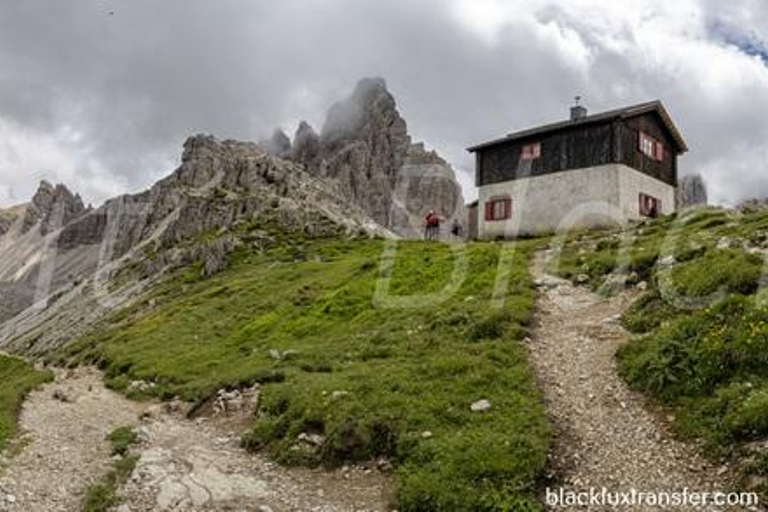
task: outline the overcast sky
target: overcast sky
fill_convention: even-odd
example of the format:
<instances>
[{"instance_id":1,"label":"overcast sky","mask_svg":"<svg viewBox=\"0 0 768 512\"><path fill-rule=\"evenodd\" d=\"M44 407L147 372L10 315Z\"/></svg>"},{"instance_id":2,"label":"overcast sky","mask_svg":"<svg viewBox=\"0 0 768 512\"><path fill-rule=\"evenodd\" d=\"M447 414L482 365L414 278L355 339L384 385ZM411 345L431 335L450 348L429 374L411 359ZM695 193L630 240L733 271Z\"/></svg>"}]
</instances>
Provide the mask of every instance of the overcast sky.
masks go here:
<instances>
[{"instance_id":1,"label":"overcast sky","mask_svg":"<svg viewBox=\"0 0 768 512\"><path fill-rule=\"evenodd\" d=\"M257 140L279 125L291 133L302 118L319 127L327 109L363 76L382 76L387 80L414 135L439 151L459 172L470 198L472 160L464 149L471 144L537 124L564 118L575 94L582 95L591 112L659 98L665 102L692 149L680 163L684 173L701 172L708 181L712 198L720 203L768 194L768 1L757 0L279 0L0 0L0 206L27 201L41 178L66 183L94 204L122 192L140 190L175 168L186 136L204 131L225 138Z\"/></svg>"}]
</instances>

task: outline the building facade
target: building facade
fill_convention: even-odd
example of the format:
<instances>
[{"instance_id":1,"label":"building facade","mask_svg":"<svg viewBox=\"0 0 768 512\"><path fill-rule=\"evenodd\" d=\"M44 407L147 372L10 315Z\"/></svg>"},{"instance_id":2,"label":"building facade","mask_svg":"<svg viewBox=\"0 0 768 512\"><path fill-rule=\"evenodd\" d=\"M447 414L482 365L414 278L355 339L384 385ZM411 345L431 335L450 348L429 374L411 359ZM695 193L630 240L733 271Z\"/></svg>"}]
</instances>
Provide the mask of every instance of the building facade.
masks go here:
<instances>
[{"instance_id":1,"label":"building facade","mask_svg":"<svg viewBox=\"0 0 768 512\"><path fill-rule=\"evenodd\" d=\"M573 107L570 120L519 132L468 149L476 155L476 184L478 188L477 234L481 240L539 234L577 227L599 227L675 212L675 198L678 181L678 157L687 151L686 144L661 102L656 101L640 105L589 116L581 106Z\"/></svg>"}]
</instances>

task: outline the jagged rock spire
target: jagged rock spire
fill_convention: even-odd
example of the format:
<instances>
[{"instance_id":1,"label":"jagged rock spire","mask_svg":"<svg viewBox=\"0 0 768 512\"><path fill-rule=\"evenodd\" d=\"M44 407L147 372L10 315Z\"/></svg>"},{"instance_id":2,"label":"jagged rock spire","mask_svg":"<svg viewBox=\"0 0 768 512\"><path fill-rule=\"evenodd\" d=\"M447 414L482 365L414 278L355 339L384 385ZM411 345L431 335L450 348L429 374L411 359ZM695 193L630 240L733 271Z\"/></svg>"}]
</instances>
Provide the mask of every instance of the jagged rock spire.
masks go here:
<instances>
[{"instance_id":1,"label":"jagged rock spire","mask_svg":"<svg viewBox=\"0 0 768 512\"><path fill-rule=\"evenodd\" d=\"M64 226L87 211L80 196L71 192L64 184L53 185L46 180L42 180L25 213L22 228L24 233L39 223L43 234Z\"/></svg>"},{"instance_id":2,"label":"jagged rock spire","mask_svg":"<svg viewBox=\"0 0 768 512\"><path fill-rule=\"evenodd\" d=\"M315 175L319 173L320 169L322 147L320 137L313 127L305 121L301 121L294 137L293 149L291 153L291 158L303 164L309 172Z\"/></svg>"},{"instance_id":3,"label":"jagged rock spire","mask_svg":"<svg viewBox=\"0 0 768 512\"><path fill-rule=\"evenodd\" d=\"M420 233L421 220L428 210L436 211L445 218L463 218L463 198L453 170L436 152L426 151L423 144L413 144L405 121L398 110L396 101L382 78L366 78L359 82L351 95L331 108L325 121L318 141L315 132L305 123L300 126L295 139L292 157L313 173L337 181L344 195L352 202L366 211L379 223L405 236L413 236Z\"/></svg>"}]
</instances>

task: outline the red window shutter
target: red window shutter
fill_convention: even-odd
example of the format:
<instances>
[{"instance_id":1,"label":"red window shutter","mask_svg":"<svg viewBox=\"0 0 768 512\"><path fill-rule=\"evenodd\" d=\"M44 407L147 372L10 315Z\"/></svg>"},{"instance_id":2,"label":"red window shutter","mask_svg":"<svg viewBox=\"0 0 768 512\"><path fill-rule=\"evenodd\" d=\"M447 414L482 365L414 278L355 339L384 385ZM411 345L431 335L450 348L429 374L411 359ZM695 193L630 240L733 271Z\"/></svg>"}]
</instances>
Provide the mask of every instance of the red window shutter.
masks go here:
<instances>
[{"instance_id":1,"label":"red window shutter","mask_svg":"<svg viewBox=\"0 0 768 512\"><path fill-rule=\"evenodd\" d=\"M493 202L488 200L485 204L485 221L492 221L493 219Z\"/></svg>"},{"instance_id":2,"label":"red window shutter","mask_svg":"<svg viewBox=\"0 0 768 512\"><path fill-rule=\"evenodd\" d=\"M534 160L540 158L541 154L541 143L533 143L525 145L521 149L521 160L526 161Z\"/></svg>"}]
</instances>

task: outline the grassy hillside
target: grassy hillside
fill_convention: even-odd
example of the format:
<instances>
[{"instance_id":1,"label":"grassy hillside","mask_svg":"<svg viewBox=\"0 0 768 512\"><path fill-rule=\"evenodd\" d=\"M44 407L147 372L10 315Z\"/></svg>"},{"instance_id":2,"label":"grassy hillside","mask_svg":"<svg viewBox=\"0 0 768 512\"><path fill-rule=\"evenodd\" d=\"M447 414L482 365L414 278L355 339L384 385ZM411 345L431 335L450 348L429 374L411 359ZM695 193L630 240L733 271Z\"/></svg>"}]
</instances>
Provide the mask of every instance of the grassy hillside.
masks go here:
<instances>
[{"instance_id":1,"label":"grassy hillside","mask_svg":"<svg viewBox=\"0 0 768 512\"><path fill-rule=\"evenodd\" d=\"M768 303L761 287L768 236L768 214L765 210L741 213L710 209L661 220L632 231L625 247L630 248L623 274L630 283L647 281L648 289L623 317L624 325L637 336L618 353L621 373L632 386L649 394L674 413L676 427L683 436L703 441L713 456L731 456L745 463L747 470L760 476L768 476L768 453L749 449L751 442L765 440L768 434ZM621 265L621 238L616 234L575 235L566 243L559 268L560 274L586 283L609 294L615 278L605 277Z\"/></svg>"},{"instance_id":2,"label":"grassy hillside","mask_svg":"<svg viewBox=\"0 0 768 512\"><path fill-rule=\"evenodd\" d=\"M22 360L0 354L0 450L5 448L9 440L16 432L16 419L24 398L28 393L38 386L53 379L51 373L38 371Z\"/></svg>"},{"instance_id":3,"label":"grassy hillside","mask_svg":"<svg viewBox=\"0 0 768 512\"><path fill-rule=\"evenodd\" d=\"M120 314L101 332L81 342L67 355L77 362L96 363L106 370L108 385L139 398L143 393L168 399L177 395L191 401L202 401L221 388L264 384L258 419L243 439L248 448L265 450L287 464L330 465L386 457L394 463L399 483L398 506L405 511L476 510L539 510L534 495L545 464L549 437L544 411L519 341L524 337L531 318L534 298L525 245L509 263L510 290L503 308L491 307L500 251L498 244L477 244L467 248L467 276L457 291L441 302L423 302L393 309L373 306L384 241L303 241L262 252L243 250L235 255L229 269L206 281L194 267L159 288L137 306ZM400 297L437 292L448 284L455 263L452 251L442 244L401 243L393 268L390 293ZM297 440L301 434L322 436L317 450ZM487 412L471 412L471 404L488 399L492 407ZM152 384L138 389L130 383L139 380Z\"/></svg>"}]
</instances>

